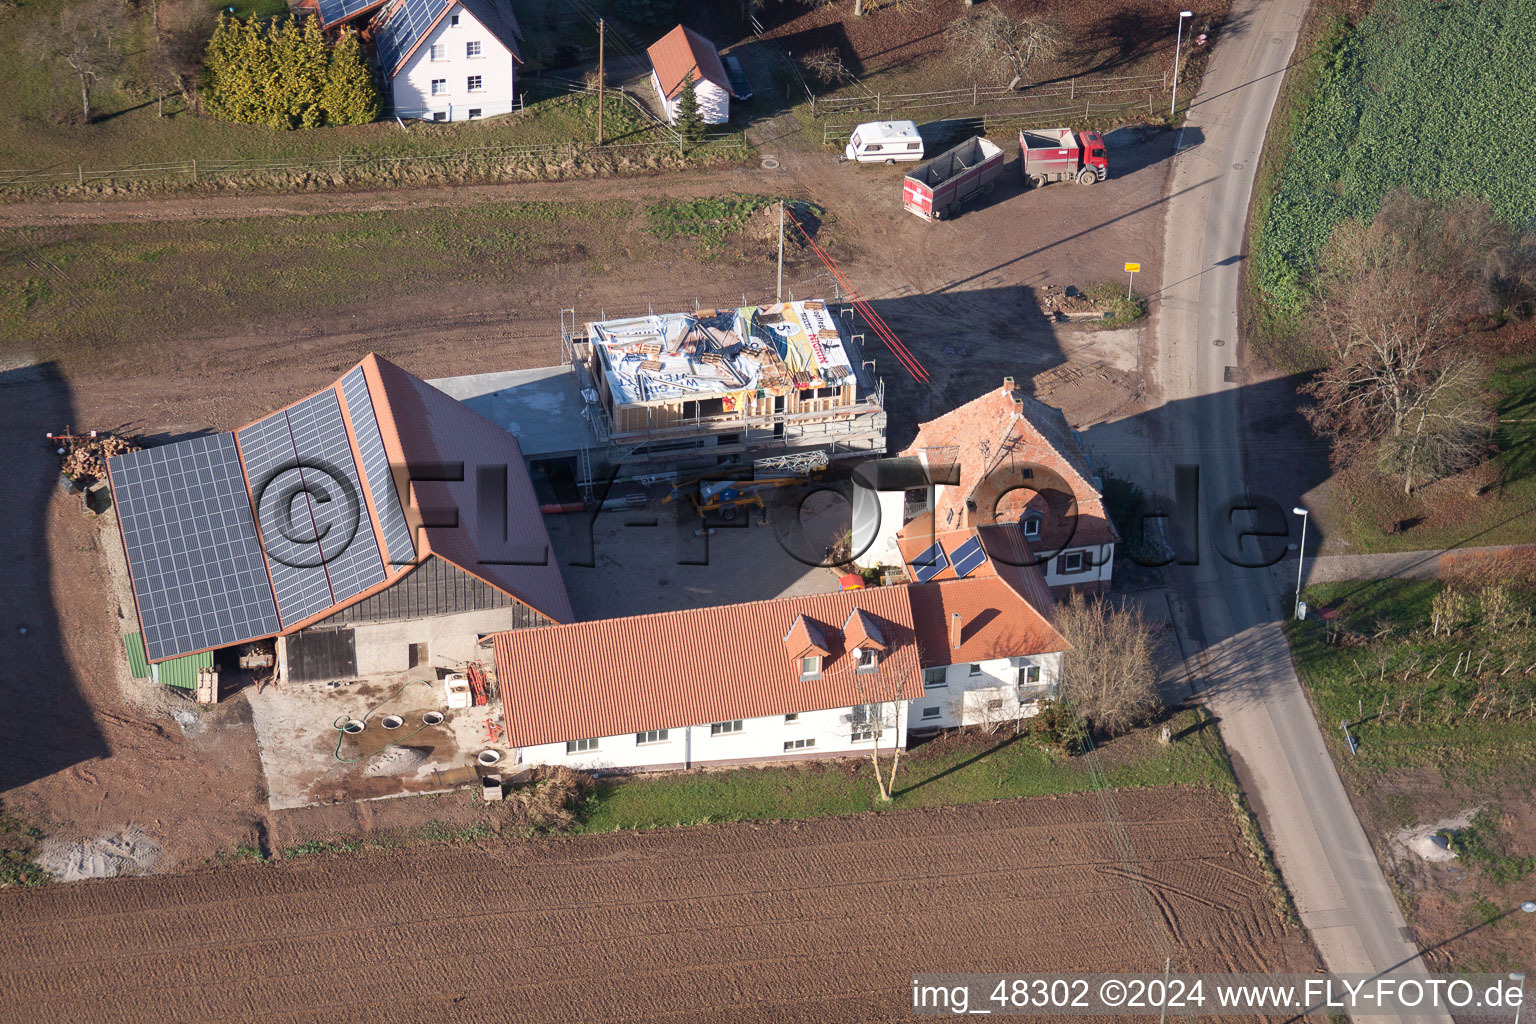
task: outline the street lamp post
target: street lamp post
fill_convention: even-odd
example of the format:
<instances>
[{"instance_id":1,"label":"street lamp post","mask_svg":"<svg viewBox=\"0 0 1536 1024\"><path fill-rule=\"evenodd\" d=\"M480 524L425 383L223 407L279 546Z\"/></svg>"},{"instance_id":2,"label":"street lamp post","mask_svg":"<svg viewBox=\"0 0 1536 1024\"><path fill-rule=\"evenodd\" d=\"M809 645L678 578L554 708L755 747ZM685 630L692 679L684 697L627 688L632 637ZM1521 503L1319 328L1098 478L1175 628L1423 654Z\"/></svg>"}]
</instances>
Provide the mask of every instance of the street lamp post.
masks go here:
<instances>
[{"instance_id":1,"label":"street lamp post","mask_svg":"<svg viewBox=\"0 0 1536 1024\"><path fill-rule=\"evenodd\" d=\"M1180 12L1177 31L1175 65L1173 71L1173 81L1172 98L1170 106L1170 117L1174 116L1176 109L1177 93L1182 36L1182 26L1185 19L1192 17L1192 11L1186 10Z\"/></svg>"},{"instance_id":2,"label":"street lamp post","mask_svg":"<svg viewBox=\"0 0 1536 1024\"><path fill-rule=\"evenodd\" d=\"M1300 611L1300 594L1302 583L1306 533L1308 514L1308 510L1301 507L1293 507L1293 513L1302 517L1303 523L1301 535L1301 542L1298 548L1298 573L1294 608L1292 613L1299 617Z\"/></svg>"},{"instance_id":3,"label":"street lamp post","mask_svg":"<svg viewBox=\"0 0 1536 1024\"><path fill-rule=\"evenodd\" d=\"M1519 986L1520 998L1516 1005L1516 1013L1514 1019L1514 1024L1519 1024L1524 996L1524 984L1525 976L1523 973L1513 972L1509 974L1509 978L1517 982Z\"/></svg>"}]
</instances>

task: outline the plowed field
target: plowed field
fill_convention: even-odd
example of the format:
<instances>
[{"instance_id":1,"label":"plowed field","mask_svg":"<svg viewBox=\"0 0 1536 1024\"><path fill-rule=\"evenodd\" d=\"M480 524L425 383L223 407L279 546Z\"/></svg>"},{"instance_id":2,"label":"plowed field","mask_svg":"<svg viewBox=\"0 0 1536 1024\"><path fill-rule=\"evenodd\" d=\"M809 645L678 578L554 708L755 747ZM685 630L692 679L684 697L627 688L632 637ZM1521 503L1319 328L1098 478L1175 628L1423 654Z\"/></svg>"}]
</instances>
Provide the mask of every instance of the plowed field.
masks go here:
<instances>
[{"instance_id":1,"label":"plowed field","mask_svg":"<svg viewBox=\"0 0 1536 1024\"><path fill-rule=\"evenodd\" d=\"M879 1021L907 1019L911 971L1161 970L1165 942L1176 970L1309 970L1314 962L1299 936L1281 923L1222 796L1201 790L1121 792L1117 805L1138 864L1119 859L1098 800L1092 795L807 822L485 844L481 847L423 846L174 877L158 876L0 892L0 1019L8 1021L473 1021ZM1142 877L1148 899L1138 900L1131 878Z\"/></svg>"}]
</instances>

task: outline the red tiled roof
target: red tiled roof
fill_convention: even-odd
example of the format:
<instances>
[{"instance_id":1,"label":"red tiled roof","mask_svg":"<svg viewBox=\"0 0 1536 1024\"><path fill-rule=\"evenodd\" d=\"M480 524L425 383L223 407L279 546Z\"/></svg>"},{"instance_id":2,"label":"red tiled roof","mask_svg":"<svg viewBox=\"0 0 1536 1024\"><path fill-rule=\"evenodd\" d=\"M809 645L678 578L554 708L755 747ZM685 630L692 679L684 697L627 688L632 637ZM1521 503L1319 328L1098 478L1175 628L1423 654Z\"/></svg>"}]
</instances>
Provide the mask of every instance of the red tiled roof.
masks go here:
<instances>
[{"instance_id":1,"label":"red tiled roof","mask_svg":"<svg viewBox=\"0 0 1536 1024\"><path fill-rule=\"evenodd\" d=\"M830 647L820 628L808 622L804 615L800 614L796 616L790 629L786 634L783 641L788 656L792 659L798 659L814 655L825 657L831 653Z\"/></svg>"},{"instance_id":2,"label":"red tiled roof","mask_svg":"<svg viewBox=\"0 0 1536 1024\"><path fill-rule=\"evenodd\" d=\"M509 742L520 746L850 706L869 702L921 697L922 686L912 607L904 586L859 590L495 633L498 684L503 698ZM889 645L875 672L858 675L840 627L857 608L866 613ZM819 679L801 679L799 659L786 652L786 633L799 617L822 634L828 649Z\"/></svg>"},{"instance_id":3,"label":"red tiled roof","mask_svg":"<svg viewBox=\"0 0 1536 1024\"><path fill-rule=\"evenodd\" d=\"M958 578L954 568L954 552L977 534L974 529L959 529L933 534L931 513L925 512L901 528L896 537L896 543L905 563L909 566L935 543L939 543L946 556L947 563L941 571L930 578L929 582L939 582ZM967 577L990 576L995 574L990 557L969 573Z\"/></svg>"},{"instance_id":4,"label":"red tiled roof","mask_svg":"<svg viewBox=\"0 0 1536 1024\"><path fill-rule=\"evenodd\" d=\"M370 353L362 362L387 454L394 469L397 491L411 500L401 501L421 555L435 554L560 624L575 618L516 437L454 399L387 360ZM484 537L502 534L498 524L481 529L480 468L506 468L505 545L496 544L497 550L481 550ZM462 481L409 481L406 466L463 465ZM446 523L452 515L457 525L424 525L424 511L432 524Z\"/></svg>"},{"instance_id":5,"label":"red tiled roof","mask_svg":"<svg viewBox=\"0 0 1536 1024\"><path fill-rule=\"evenodd\" d=\"M850 647L871 648L878 651L884 651L889 648L878 625L862 608L855 608L850 614L843 627L844 641Z\"/></svg>"},{"instance_id":6,"label":"red tiled roof","mask_svg":"<svg viewBox=\"0 0 1536 1024\"><path fill-rule=\"evenodd\" d=\"M730 83L715 46L698 33L680 24L646 50L662 89L668 99L674 99L681 93L685 79L692 72L695 82L709 81L734 96Z\"/></svg>"},{"instance_id":7,"label":"red tiled roof","mask_svg":"<svg viewBox=\"0 0 1536 1024\"><path fill-rule=\"evenodd\" d=\"M1071 544L1100 544L1118 540L1092 480L1090 470L1063 415L1006 383L934 420L921 424L916 439L902 454L908 457L926 453L930 466L953 463L959 466L960 482L957 488L946 488L933 514L941 530L988 524L1000 490L1015 483L1048 491L1052 475L1071 493L1075 522L1069 533ZM1033 467L1045 470L1026 480L1009 478L1011 470ZM967 498L977 504L976 512L968 509Z\"/></svg>"},{"instance_id":8,"label":"red tiled roof","mask_svg":"<svg viewBox=\"0 0 1536 1024\"><path fill-rule=\"evenodd\" d=\"M1056 629L1049 615L1054 604L1039 568L1017 569L1001 566L999 575L972 577L942 582L907 586L923 667L934 667L1067 650L1070 646ZM959 648L950 643L951 619L957 613L961 616Z\"/></svg>"}]
</instances>

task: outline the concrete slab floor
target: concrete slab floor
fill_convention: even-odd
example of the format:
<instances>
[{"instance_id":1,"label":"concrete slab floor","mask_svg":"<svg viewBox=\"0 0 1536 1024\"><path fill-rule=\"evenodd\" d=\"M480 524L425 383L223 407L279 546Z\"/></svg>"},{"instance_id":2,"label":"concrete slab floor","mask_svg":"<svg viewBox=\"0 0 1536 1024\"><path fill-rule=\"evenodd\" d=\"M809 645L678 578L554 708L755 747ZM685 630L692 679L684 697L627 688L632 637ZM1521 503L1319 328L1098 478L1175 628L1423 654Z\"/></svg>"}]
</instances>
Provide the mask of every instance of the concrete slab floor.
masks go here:
<instances>
[{"instance_id":1,"label":"concrete slab floor","mask_svg":"<svg viewBox=\"0 0 1536 1024\"><path fill-rule=\"evenodd\" d=\"M491 746L503 752L505 763L517 759L502 741L487 741L487 723L503 723L499 700L482 707L454 710L444 708L442 684L396 675L358 681L332 688L323 683L291 683L248 692L271 809L279 810L320 804L437 791L468 781L441 774L474 765L478 752ZM354 736L339 733L334 724L341 718L365 719L365 729ZM435 709L446 717L441 725L423 726L422 715ZM384 729L384 719L394 713L405 720L397 730ZM378 768L399 767L398 773L369 774L370 763Z\"/></svg>"},{"instance_id":2,"label":"concrete slab floor","mask_svg":"<svg viewBox=\"0 0 1536 1024\"><path fill-rule=\"evenodd\" d=\"M667 503L634 510L546 516L545 520L577 620L582 621L837 591L840 571L811 565L790 552L798 549L808 560L823 558L827 547L849 528L847 506L841 498L816 496L809 501L795 537L780 537L789 532L789 514L775 510L764 525L761 510L753 508L729 525L717 525L713 536L697 536L705 524L687 504Z\"/></svg>"}]
</instances>

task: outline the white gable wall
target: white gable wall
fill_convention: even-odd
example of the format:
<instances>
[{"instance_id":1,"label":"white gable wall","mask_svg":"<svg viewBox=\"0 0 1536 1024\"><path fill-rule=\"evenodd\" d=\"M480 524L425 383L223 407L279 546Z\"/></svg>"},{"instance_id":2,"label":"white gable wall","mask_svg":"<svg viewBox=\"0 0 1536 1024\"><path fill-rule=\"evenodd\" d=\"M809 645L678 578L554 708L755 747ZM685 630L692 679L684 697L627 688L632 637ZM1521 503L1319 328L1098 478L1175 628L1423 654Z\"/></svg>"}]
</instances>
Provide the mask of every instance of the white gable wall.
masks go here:
<instances>
[{"instance_id":1,"label":"white gable wall","mask_svg":"<svg viewBox=\"0 0 1536 1024\"><path fill-rule=\"evenodd\" d=\"M397 116L434 120L439 113L442 120L459 121L471 119L471 111L480 111L476 116L487 117L511 112L514 104L515 62L510 51L460 4L455 4L423 41L391 83L394 108ZM467 55L467 43L480 41L480 57ZM432 95L432 81L444 80L446 93ZM468 81L471 76L481 76L481 89L471 93ZM432 60L432 47L439 43L445 48L442 60ZM455 15L460 23L452 25Z\"/></svg>"},{"instance_id":2,"label":"white gable wall","mask_svg":"<svg viewBox=\"0 0 1536 1024\"><path fill-rule=\"evenodd\" d=\"M912 701L908 713L909 730L992 725L1034 716L1039 711L1038 700L1059 695L1062 652L958 664L925 671L925 697ZM1021 683L1021 669L1029 666L1040 667L1040 680L1033 684Z\"/></svg>"},{"instance_id":3,"label":"white gable wall","mask_svg":"<svg viewBox=\"0 0 1536 1024\"><path fill-rule=\"evenodd\" d=\"M700 113L705 124L714 125L727 123L729 119L729 107L730 93L708 80L696 80L695 91ZM677 115L677 99L667 99L663 93L657 74L653 69L651 76L652 87L666 111L669 122L675 123Z\"/></svg>"}]
</instances>

